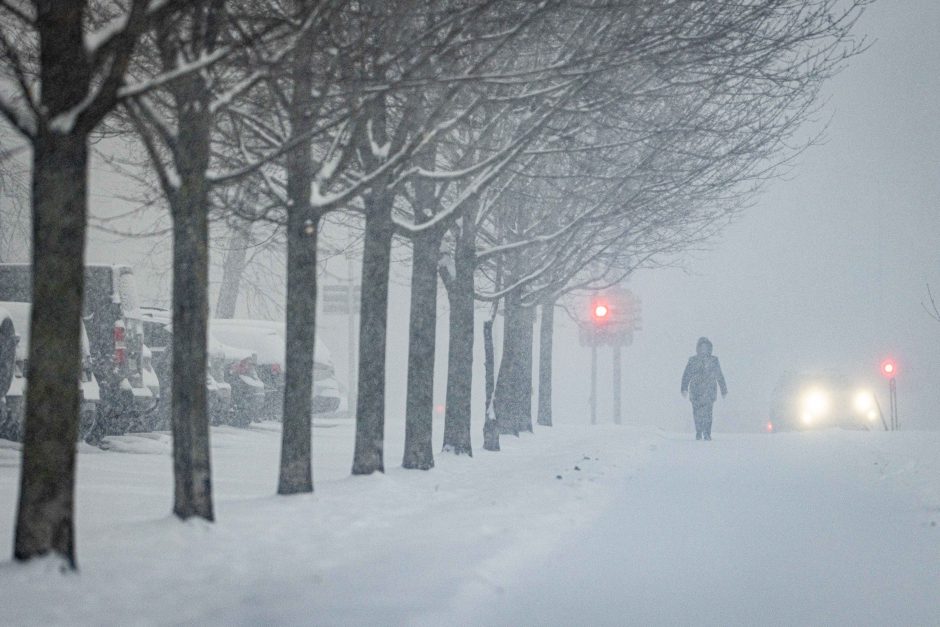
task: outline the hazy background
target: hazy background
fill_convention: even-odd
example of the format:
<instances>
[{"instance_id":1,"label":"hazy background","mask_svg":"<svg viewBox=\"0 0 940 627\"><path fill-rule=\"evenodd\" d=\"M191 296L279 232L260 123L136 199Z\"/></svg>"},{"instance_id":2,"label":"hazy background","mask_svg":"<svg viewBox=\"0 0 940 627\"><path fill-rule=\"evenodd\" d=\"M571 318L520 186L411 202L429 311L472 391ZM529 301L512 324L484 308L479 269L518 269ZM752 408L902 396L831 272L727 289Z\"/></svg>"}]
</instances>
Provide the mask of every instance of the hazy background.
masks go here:
<instances>
[{"instance_id":1,"label":"hazy background","mask_svg":"<svg viewBox=\"0 0 940 627\"><path fill-rule=\"evenodd\" d=\"M824 142L801 155L785 180L776 180L709 250L687 254L683 268L639 272L629 287L643 299L643 329L624 353L624 422L691 431L691 411L678 392L681 372L700 334L712 338L728 380L730 396L716 405L716 431L731 428L759 429L767 417L770 391L784 369L835 368L875 385L886 406L887 386L877 375L879 361L888 354L900 360L898 385L901 428L940 428L940 323L929 318L922 307L928 281L940 294L940 127L938 99L940 95L940 4L933 0L881 0L863 16L857 32L870 36L874 45L829 84L818 127L829 121ZM560 312L556 315L555 418L560 423L588 421L589 350L578 345L576 327ZM167 247L147 240L122 241L98 231L90 235L88 260L135 263L144 292L152 298L167 297L168 283L148 274L148 267L161 264ZM397 269L391 301L388 406L391 420L403 413L407 336L407 267ZM119 215L131 208L120 199L129 184L98 164L93 171L92 205L98 215ZM346 319L320 316L321 337L331 349L342 380L346 372ZM442 404L446 358L446 296L441 292L437 389ZM610 416L609 350L601 350L599 416L606 422ZM482 346L478 336L474 410L482 414ZM331 262L331 272L345 276L345 265Z\"/></svg>"},{"instance_id":2,"label":"hazy background","mask_svg":"<svg viewBox=\"0 0 940 627\"><path fill-rule=\"evenodd\" d=\"M725 423L767 417L768 396L782 370L830 366L875 383L886 408L887 386L877 374L881 358L892 354L899 362L898 390L901 427L940 428L940 323L929 318L922 307L928 281L940 294L940 30L940 2L883 0L868 9L857 30L871 37L874 45L828 85L825 143L803 153L787 180L774 181L751 209L741 216L707 252L690 255L686 271L668 269L638 273L630 286L644 302L644 330L636 334L635 345L626 351L624 400L630 407L628 420L692 429L688 403L678 395L680 374L700 335L711 337L731 388L727 401L716 404L716 430ZM570 328L556 336L570 359L559 360L559 376L577 379L589 368L587 349L577 350ZM559 400L559 417L585 412L587 392ZM605 352L600 363L610 363Z\"/></svg>"}]
</instances>

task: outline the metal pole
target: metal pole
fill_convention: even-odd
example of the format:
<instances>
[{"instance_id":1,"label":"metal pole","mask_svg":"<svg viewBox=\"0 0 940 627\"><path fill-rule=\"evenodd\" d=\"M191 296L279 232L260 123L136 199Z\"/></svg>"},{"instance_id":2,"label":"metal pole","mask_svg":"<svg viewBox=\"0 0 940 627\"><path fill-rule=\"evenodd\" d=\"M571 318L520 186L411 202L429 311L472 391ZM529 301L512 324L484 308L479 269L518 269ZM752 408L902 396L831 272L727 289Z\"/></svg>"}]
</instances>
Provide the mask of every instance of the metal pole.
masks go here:
<instances>
[{"instance_id":1,"label":"metal pole","mask_svg":"<svg viewBox=\"0 0 940 627\"><path fill-rule=\"evenodd\" d=\"M596 393L597 385L597 345L592 341L591 352L591 381L590 404L591 424L593 425L597 424L596 407L596 403L597 397Z\"/></svg>"},{"instance_id":2,"label":"metal pole","mask_svg":"<svg viewBox=\"0 0 940 627\"><path fill-rule=\"evenodd\" d=\"M899 429L898 411L897 408L897 402L896 379L892 377L889 381L890 403L891 422L893 431Z\"/></svg>"},{"instance_id":3,"label":"metal pole","mask_svg":"<svg viewBox=\"0 0 940 627\"><path fill-rule=\"evenodd\" d=\"M613 347L613 420L615 424L621 425L621 347L619 343L615 343Z\"/></svg>"}]
</instances>

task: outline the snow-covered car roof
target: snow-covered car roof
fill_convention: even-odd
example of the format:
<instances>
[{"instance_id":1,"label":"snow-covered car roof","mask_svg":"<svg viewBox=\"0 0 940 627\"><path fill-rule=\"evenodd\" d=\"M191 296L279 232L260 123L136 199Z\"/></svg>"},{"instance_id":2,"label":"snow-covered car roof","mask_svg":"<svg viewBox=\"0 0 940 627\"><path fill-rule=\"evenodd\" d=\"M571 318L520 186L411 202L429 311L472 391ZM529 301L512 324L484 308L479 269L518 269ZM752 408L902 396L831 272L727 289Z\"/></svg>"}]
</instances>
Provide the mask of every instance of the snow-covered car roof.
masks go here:
<instances>
[{"instance_id":1,"label":"snow-covered car roof","mask_svg":"<svg viewBox=\"0 0 940 627\"><path fill-rule=\"evenodd\" d=\"M260 364L275 364L284 365L285 349L284 339L273 329L249 325L232 324L231 320L218 320L214 319L209 323L213 333L224 343L229 345L248 349L255 353Z\"/></svg>"},{"instance_id":2,"label":"snow-covered car roof","mask_svg":"<svg viewBox=\"0 0 940 627\"><path fill-rule=\"evenodd\" d=\"M0 301L0 308L6 310L13 323L15 332L19 339L16 350L16 359L21 360L28 358L30 334L30 321L31 303ZM81 327L81 343L83 356L90 356L90 344L83 321Z\"/></svg>"},{"instance_id":3,"label":"snow-covered car roof","mask_svg":"<svg viewBox=\"0 0 940 627\"><path fill-rule=\"evenodd\" d=\"M253 351L237 347L230 346L219 340L211 326L208 331L207 344L207 351L210 356L220 356L225 359L240 360L250 357L254 354ZM140 312L144 321L153 321L162 324L172 334L172 315L168 310L152 307L141 307Z\"/></svg>"},{"instance_id":4,"label":"snow-covered car roof","mask_svg":"<svg viewBox=\"0 0 940 627\"><path fill-rule=\"evenodd\" d=\"M284 338L286 338L286 326L284 322L267 320L233 318L235 319L212 319L213 328L220 329L224 327L237 327L243 329L254 329L272 331L278 336L281 346L280 356L283 364L283 354ZM332 368L332 358L329 348L316 336L315 345L315 360ZM260 361L261 357L260 351L258 355Z\"/></svg>"}]
</instances>

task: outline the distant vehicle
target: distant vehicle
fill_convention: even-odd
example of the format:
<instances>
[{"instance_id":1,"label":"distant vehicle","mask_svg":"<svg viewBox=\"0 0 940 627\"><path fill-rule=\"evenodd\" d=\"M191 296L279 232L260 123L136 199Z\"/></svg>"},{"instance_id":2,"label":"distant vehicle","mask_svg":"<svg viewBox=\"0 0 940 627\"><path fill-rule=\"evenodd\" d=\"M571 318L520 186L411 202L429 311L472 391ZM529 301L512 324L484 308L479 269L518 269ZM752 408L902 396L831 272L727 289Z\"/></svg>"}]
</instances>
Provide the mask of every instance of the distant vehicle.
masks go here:
<instances>
[{"instance_id":1,"label":"distant vehicle","mask_svg":"<svg viewBox=\"0 0 940 627\"><path fill-rule=\"evenodd\" d=\"M13 372L6 390L0 421L0 438L16 441L22 441L25 415L25 399L28 377L30 304L17 302L0 302L0 336L5 336L3 329L9 319L11 328L15 335L15 358ZM78 439L83 442L93 434L99 417L100 389L91 367L89 339L83 323L81 328L82 366L79 382L81 393L80 417Z\"/></svg>"},{"instance_id":2,"label":"distant vehicle","mask_svg":"<svg viewBox=\"0 0 940 627\"><path fill-rule=\"evenodd\" d=\"M232 417L232 425L242 427L246 427L255 419L259 420L263 414L265 401L265 383L258 377L257 358L256 354L246 348L230 346L214 339L217 345L225 356L224 380L231 384L234 410Z\"/></svg>"},{"instance_id":3,"label":"distant vehicle","mask_svg":"<svg viewBox=\"0 0 940 627\"><path fill-rule=\"evenodd\" d=\"M17 339L12 317L6 309L0 307L0 411L2 411L3 400L11 384L14 375Z\"/></svg>"},{"instance_id":4,"label":"distant vehicle","mask_svg":"<svg viewBox=\"0 0 940 627\"><path fill-rule=\"evenodd\" d=\"M802 372L784 374L772 393L770 415L766 431L808 430L831 427L868 430L883 423L883 417L877 397L869 387L857 383L842 374L831 372Z\"/></svg>"},{"instance_id":5,"label":"distant vehicle","mask_svg":"<svg viewBox=\"0 0 940 627\"><path fill-rule=\"evenodd\" d=\"M213 319L210 324L214 334L222 342L228 345L248 349L257 356L257 376L264 383L265 389L264 401L260 417L266 420L281 420L285 382L284 367L285 347L283 338L276 330L266 326L255 324L259 321L239 319Z\"/></svg>"},{"instance_id":6,"label":"distant vehicle","mask_svg":"<svg viewBox=\"0 0 940 627\"><path fill-rule=\"evenodd\" d=\"M215 333L225 343L249 348L257 353L261 376L267 387L264 415L270 419L281 420L283 403L286 328L284 322L250 319L213 319L211 323ZM340 407L342 398L328 348L318 338L315 345L313 376L312 412L317 413L335 412Z\"/></svg>"},{"instance_id":7,"label":"distant vehicle","mask_svg":"<svg viewBox=\"0 0 940 627\"><path fill-rule=\"evenodd\" d=\"M226 424L237 426L247 426L253 419L261 416L264 399L264 384L256 375L256 357L251 351L226 345L218 340L210 327L207 350L208 366L206 374L210 420L215 425ZM145 307L141 309L144 320L145 338L155 355L156 368L167 398L161 410L161 428L168 428L171 410L169 397L172 386L172 334L171 313L163 309Z\"/></svg>"},{"instance_id":8,"label":"distant vehicle","mask_svg":"<svg viewBox=\"0 0 940 627\"><path fill-rule=\"evenodd\" d=\"M89 341L90 367L100 385L101 397L98 420L92 439L97 439L105 435L118 435L130 430L144 430L160 400L160 384L151 362L151 354L143 341L143 325L139 308L134 274L130 266L94 264L86 266L83 317ZM31 266L27 264L0 264L0 301L31 302Z\"/></svg>"}]
</instances>

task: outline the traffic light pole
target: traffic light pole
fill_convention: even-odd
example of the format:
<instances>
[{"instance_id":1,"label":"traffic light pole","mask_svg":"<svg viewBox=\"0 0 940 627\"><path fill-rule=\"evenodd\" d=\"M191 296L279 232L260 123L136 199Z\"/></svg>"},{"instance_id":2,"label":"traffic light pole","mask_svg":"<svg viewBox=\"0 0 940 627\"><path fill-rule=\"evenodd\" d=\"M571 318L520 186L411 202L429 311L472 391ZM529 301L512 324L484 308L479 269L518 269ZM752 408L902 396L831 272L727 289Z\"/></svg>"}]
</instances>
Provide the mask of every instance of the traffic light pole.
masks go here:
<instances>
[{"instance_id":1,"label":"traffic light pole","mask_svg":"<svg viewBox=\"0 0 940 627\"><path fill-rule=\"evenodd\" d=\"M591 424L593 425L597 424L596 406L597 404L597 348L596 343L592 343L591 350L591 380L590 403L590 410Z\"/></svg>"},{"instance_id":2,"label":"traffic light pole","mask_svg":"<svg viewBox=\"0 0 940 627\"><path fill-rule=\"evenodd\" d=\"M891 426L892 430L898 430L899 426L898 421L897 400L896 379L892 377L889 381L890 414L891 416Z\"/></svg>"},{"instance_id":3,"label":"traffic light pole","mask_svg":"<svg viewBox=\"0 0 940 627\"><path fill-rule=\"evenodd\" d=\"M613 354L613 380L612 384L613 402L613 418L614 424L621 425L621 348L619 343L615 343L612 350Z\"/></svg>"}]
</instances>

